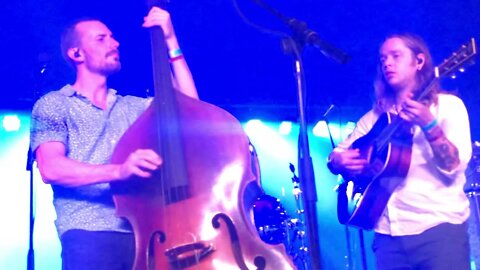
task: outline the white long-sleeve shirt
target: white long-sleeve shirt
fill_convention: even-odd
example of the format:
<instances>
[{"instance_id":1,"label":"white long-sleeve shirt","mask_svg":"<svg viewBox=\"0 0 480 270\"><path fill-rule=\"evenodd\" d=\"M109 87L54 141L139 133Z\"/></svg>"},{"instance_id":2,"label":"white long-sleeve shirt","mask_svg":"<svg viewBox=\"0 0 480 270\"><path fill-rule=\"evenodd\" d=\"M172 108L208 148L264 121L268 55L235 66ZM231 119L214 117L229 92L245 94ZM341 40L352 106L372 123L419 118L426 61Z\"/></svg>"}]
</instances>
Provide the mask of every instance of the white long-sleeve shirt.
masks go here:
<instances>
[{"instance_id":1,"label":"white long-sleeve shirt","mask_svg":"<svg viewBox=\"0 0 480 270\"><path fill-rule=\"evenodd\" d=\"M406 177L400 185L393 192L383 213L375 227L375 232L396 236L418 234L441 223L447 223L460 224L466 221L470 213L469 202L463 190L466 180L465 171L472 154L469 119L464 103L458 97L448 94L439 94L437 104L432 104L430 110L436 118L445 135L459 150L460 165L451 172L445 171L436 166L432 150L422 131L418 126L414 126L414 132L411 163ZM380 115L372 109L358 121L355 129L346 140L339 144L335 151L341 151L348 148L357 139L368 133Z\"/></svg>"}]
</instances>

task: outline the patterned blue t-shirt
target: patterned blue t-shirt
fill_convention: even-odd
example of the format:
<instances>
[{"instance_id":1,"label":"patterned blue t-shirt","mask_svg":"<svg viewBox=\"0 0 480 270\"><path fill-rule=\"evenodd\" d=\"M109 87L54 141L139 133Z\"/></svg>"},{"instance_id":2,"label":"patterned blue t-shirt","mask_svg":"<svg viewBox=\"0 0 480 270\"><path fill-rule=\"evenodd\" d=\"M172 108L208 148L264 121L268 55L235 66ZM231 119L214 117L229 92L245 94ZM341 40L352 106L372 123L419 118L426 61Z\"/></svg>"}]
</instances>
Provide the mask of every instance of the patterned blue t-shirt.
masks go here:
<instances>
[{"instance_id":1,"label":"patterned blue t-shirt","mask_svg":"<svg viewBox=\"0 0 480 270\"><path fill-rule=\"evenodd\" d=\"M53 141L61 142L66 146L67 158L91 164L105 164L109 162L113 151L118 141L124 133L149 105L149 99L130 96L123 96L117 95L115 90L109 89L106 110L96 107L86 98L74 90L71 85L67 85L57 91L53 91L40 98L35 104L32 112L31 129L31 147L34 152L41 143ZM94 231L131 231L126 221L115 216L115 210L109 183L101 183L72 188L52 184L54 198L53 201L57 215L56 225L59 236L71 229L80 229Z\"/></svg>"}]
</instances>

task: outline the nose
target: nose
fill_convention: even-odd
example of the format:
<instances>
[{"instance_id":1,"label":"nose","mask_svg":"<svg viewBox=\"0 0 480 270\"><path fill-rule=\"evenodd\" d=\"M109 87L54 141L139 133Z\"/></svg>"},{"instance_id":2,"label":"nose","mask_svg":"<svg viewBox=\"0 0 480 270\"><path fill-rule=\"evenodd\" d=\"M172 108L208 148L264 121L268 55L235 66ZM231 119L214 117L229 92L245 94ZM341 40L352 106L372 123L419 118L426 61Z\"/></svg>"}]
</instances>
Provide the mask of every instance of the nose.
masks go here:
<instances>
[{"instance_id":1,"label":"nose","mask_svg":"<svg viewBox=\"0 0 480 270\"><path fill-rule=\"evenodd\" d=\"M111 39L112 45L113 48L116 49L118 48L120 44L116 39L112 37Z\"/></svg>"},{"instance_id":2,"label":"nose","mask_svg":"<svg viewBox=\"0 0 480 270\"><path fill-rule=\"evenodd\" d=\"M384 58L382 62L382 68L384 71L387 67L391 66L392 62L392 58L389 56L388 56Z\"/></svg>"}]
</instances>

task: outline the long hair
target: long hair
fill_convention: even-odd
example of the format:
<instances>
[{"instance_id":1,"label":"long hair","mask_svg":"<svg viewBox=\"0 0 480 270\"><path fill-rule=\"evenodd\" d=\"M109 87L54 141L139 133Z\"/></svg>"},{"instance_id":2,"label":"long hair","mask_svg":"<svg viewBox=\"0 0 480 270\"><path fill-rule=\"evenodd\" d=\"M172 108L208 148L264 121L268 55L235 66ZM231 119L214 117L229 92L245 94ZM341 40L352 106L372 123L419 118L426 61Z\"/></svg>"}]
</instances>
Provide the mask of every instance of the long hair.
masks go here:
<instances>
[{"instance_id":1,"label":"long hair","mask_svg":"<svg viewBox=\"0 0 480 270\"><path fill-rule=\"evenodd\" d=\"M387 40L393 38L398 38L402 40L412 53L412 56L415 57L419 54L424 54L425 58L423 66L416 74L416 87L415 91L419 91L427 86L434 78L434 66L430 51L423 39L416 35L411 33L397 33L386 36L382 44ZM378 60L376 76L374 82L375 99L374 108L381 111L385 111L395 104L395 91L389 86L384 77L382 70L382 63ZM421 101L428 105L437 102L437 96L440 87L438 82L435 81L430 91Z\"/></svg>"}]
</instances>

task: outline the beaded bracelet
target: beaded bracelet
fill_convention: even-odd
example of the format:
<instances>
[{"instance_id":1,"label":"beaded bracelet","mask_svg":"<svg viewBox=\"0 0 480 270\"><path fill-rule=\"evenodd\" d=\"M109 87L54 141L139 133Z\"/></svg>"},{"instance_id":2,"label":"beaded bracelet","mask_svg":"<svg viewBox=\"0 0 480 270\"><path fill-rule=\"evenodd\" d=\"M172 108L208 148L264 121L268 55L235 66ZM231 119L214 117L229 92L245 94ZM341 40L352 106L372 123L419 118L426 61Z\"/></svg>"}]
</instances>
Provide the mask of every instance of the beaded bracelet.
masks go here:
<instances>
[{"instance_id":1,"label":"beaded bracelet","mask_svg":"<svg viewBox=\"0 0 480 270\"><path fill-rule=\"evenodd\" d=\"M431 122L426 125L421 127L421 129L425 132L427 132L434 128L438 123L436 118L434 118Z\"/></svg>"},{"instance_id":2,"label":"beaded bracelet","mask_svg":"<svg viewBox=\"0 0 480 270\"><path fill-rule=\"evenodd\" d=\"M426 136L427 141L430 143L432 143L436 141L444 136L443 132L439 132L433 136Z\"/></svg>"}]
</instances>

